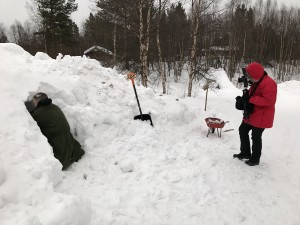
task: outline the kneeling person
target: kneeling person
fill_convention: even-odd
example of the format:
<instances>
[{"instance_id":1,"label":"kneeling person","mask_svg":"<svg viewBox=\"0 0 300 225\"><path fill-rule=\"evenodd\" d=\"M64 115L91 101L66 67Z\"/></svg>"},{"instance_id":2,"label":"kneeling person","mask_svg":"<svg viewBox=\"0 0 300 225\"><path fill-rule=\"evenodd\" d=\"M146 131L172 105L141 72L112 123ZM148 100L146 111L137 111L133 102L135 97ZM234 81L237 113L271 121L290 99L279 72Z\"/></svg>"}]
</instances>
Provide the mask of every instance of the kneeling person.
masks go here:
<instances>
[{"instance_id":1,"label":"kneeling person","mask_svg":"<svg viewBox=\"0 0 300 225\"><path fill-rule=\"evenodd\" d=\"M48 140L53 149L54 157L60 161L63 167L62 170L66 170L73 162L77 162L85 153L81 148L80 144L73 136L70 131L70 127L68 123L66 118L61 110L57 105L53 104L51 99L44 93L36 93L31 101L34 106L34 111L30 112L33 118L37 123L41 130L41 131Z\"/></svg>"}]
</instances>

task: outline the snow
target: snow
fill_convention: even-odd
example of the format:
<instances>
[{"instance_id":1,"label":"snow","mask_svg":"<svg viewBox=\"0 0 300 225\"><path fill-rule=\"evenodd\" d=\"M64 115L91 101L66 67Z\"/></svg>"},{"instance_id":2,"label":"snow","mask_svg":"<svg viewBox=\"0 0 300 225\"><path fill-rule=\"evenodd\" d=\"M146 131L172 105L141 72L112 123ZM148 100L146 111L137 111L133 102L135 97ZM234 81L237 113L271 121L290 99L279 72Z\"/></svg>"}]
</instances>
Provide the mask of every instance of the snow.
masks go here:
<instances>
[{"instance_id":1,"label":"snow","mask_svg":"<svg viewBox=\"0 0 300 225\"><path fill-rule=\"evenodd\" d=\"M161 87L144 88L137 83L136 86L143 113L151 112L154 128L147 122L132 119L139 113L131 82L116 70L102 67L97 61L83 57L58 56L55 60L42 53L32 56L16 44L0 44L0 96L2 109L0 113L0 217L1 225L84 225L112 224L121 225L151 225L158 224L169 225L196 224L213 225L228 224L293 225L300 224L300 206L299 141L300 81L290 81L279 84L274 127L266 130L263 135L263 148L260 166L250 167L243 162L232 158L233 153L239 153L239 140L238 129L242 116L234 106L236 96L241 94L241 90L229 81L224 70L212 70L211 75L216 79L219 88L209 89L207 111L204 110L206 92L202 88L202 84L194 83L192 98L186 97L187 77L185 72L179 84L168 83L168 95L161 95ZM67 171L61 171L61 165L53 156L51 147L24 106L24 101L40 91L47 93L54 103L61 107L69 122L74 135L83 146L86 152L85 156ZM215 132L206 137L208 128L204 120L208 117L216 117L229 122L225 124L223 130L235 129L224 133L220 139Z\"/></svg>"}]
</instances>

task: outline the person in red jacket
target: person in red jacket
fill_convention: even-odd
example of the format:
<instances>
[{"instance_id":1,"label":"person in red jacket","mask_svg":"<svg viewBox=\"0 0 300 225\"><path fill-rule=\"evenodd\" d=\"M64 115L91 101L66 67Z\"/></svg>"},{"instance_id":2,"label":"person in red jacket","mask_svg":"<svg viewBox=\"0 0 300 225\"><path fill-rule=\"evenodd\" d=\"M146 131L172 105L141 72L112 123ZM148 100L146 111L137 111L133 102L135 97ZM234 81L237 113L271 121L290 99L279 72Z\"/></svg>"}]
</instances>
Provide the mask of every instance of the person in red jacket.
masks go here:
<instances>
[{"instance_id":1,"label":"person in red jacket","mask_svg":"<svg viewBox=\"0 0 300 225\"><path fill-rule=\"evenodd\" d=\"M246 113L244 112L243 120L239 128L240 142L240 153L233 155L234 158L243 159L249 159L244 162L250 166L254 166L259 164L261 155L262 145L262 134L265 128L271 128L273 124L275 112L275 106L277 94L277 85L275 81L270 77L267 74L264 70L263 66L256 62L253 62L245 68L247 74L253 83L250 88L248 96L243 96L243 100L246 104L248 109L252 109ZM251 153L250 146L249 133L252 129L252 155Z\"/></svg>"}]
</instances>

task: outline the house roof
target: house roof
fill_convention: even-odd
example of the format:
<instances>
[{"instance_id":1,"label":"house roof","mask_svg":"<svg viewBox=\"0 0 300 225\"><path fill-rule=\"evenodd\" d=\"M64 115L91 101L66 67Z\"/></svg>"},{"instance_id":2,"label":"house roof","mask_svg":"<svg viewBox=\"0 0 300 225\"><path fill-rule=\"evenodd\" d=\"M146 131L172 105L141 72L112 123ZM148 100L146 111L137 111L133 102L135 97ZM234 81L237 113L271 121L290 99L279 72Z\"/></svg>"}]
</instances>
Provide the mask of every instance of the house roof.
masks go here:
<instances>
[{"instance_id":1,"label":"house roof","mask_svg":"<svg viewBox=\"0 0 300 225\"><path fill-rule=\"evenodd\" d=\"M88 49L84 51L84 55L85 55L91 52L97 51L101 51L109 55L113 55L114 54L110 51L102 47L96 45L94 46L93 46Z\"/></svg>"}]
</instances>

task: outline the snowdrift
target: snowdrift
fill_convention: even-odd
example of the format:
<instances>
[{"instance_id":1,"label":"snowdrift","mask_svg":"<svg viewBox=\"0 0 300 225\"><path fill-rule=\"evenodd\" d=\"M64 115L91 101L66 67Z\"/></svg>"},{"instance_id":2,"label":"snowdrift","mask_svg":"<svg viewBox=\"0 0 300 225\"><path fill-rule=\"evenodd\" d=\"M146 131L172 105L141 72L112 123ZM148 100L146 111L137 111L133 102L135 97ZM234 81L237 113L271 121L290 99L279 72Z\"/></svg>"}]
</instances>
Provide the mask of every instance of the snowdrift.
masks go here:
<instances>
[{"instance_id":1,"label":"snowdrift","mask_svg":"<svg viewBox=\"0 0 300 225\"><path fill-rule=\"evenodd\" d=\"M124 76L113 69L102 67L97 61L81 57L59 56L54 60L42 52L32 56L15 44L0 44L0 96L2 108L0 115L0 209L1 225L65 225L132 224L143 225L166 224L172 225L193 224L203 224L208 225L231 224L292 225L300 223L299 209L300 185L299 168L298 137L300 85L296 80L277 85L279 89L274 128L267 130L264 135L262 163L258 167L249 168L241 161L231 159L233 154L239 151L238 127L241 121L242 113L234 108L234 97L242 93L228 79L226 73L222 70L210 71L216 80L218 88L208 92L208 100L207 111L204 111L205 92L200 84L194 84L193 98L184 98L187 84L183 76L180 83L170 86L171 95L161 96L159 88L151 89L136 85L143 113L151 113L154 125L154 129L146 122L134 121L133 117L139 113L131 82L126 80ZM38 91L45 92L64 112L69 122L74 135L86 151L86 155L66 172L62 172L60 163L53 157L52 150L47 141L25 108L24 101ZM213 134L206 138L207 128L204 119L211 116L230 121L224 129L235 129L222 135L222 139Z\"/></svg>"}]
</instances>

